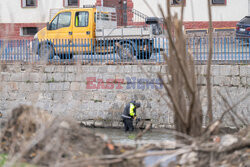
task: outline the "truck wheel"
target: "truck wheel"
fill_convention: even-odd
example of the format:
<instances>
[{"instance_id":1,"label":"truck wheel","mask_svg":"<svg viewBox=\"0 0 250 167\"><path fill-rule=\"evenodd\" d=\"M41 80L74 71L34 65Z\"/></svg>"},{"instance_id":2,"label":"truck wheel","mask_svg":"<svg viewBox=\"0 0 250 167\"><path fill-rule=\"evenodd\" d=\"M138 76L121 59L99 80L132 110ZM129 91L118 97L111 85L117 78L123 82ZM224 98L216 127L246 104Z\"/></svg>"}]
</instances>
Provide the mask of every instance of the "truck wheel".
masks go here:
<instances>
[{"instance_id":1,"label":"truck wheel","mask_svg":"<svg viewBox=\"0 0 250 167\"><path fill-rule=\"evenodd\" d=\"M73 58L73 54L63 54L59 55L60 59L72 59Z\"/></svg>"},{"instance_id":2,"label":"truck wheel","mask_svg":"<svg viewBox=\"0 0 250 167\"><path fill-rule=\"evenodd\" d=\"M121 43L123 44L118 44L120 45L116 46L116 52L119 56L121 59L131 60L133 59L135 55L135 51L133 47L130 43Z\"/></svg>"},{"instance_id":3,"label":"truck wheel","mask_svg":"<svg viewBox=\"0 0 250 167\"><path fill-rule=\"evenodd\" d=\"M54 55L54 52L52 46L48 44L42 44L39 49L39 57L42 59L46 60L53 59Z\"/></svg>"}]
</instances>

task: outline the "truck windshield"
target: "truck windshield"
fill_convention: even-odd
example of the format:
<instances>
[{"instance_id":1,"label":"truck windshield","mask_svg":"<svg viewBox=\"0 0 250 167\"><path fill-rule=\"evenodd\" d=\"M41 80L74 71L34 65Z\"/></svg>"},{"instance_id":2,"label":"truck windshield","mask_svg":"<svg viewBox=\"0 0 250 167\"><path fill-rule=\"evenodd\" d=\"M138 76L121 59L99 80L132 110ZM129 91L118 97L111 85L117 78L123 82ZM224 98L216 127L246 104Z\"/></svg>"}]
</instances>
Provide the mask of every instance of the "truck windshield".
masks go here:
<instances>
[{"instance_id":1,"label":"truck windshield","mask_svg":"<svg viewBox=\"0 0 250 167\"><path fill-rule=\"evenodd\" d=\"M65 27L69 27L70 26L71 18L71 13L69 12L64 12L66 13L61 13L55 17L53 21L51 22L50 26L51 30L54 30Z\"/></svg>"},{"instance_id":2,"label":"truck windshield","mask_svg":"<svg viewBox=\"0 0 250 167\"><path fill-rule=\"evenodd\" d=\"M89 13L87 12L76 12L75 22L75 26L78 27L87 27L88 26L89 18Z\"/></svg>"}]
</instances>

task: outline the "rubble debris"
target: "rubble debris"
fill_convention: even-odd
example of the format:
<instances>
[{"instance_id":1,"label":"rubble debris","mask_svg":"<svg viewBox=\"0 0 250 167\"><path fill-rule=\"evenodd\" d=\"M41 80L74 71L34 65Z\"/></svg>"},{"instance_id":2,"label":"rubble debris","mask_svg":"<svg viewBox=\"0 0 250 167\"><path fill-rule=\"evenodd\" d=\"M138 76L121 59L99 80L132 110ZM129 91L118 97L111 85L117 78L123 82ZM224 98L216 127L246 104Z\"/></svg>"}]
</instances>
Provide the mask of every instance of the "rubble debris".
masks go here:
<instances>
[{"instance_id":1,"label":"rubble debris","mask_svg":"<svg viewBox=\"0 0 250 167\"><path fill-rule=\"evenodd\" d=\"M28 106L20 106L12 111L12 115L2 131L0 138L0 153L8 155L8 161L23 162L45 166L55 166L58 162L74 160L77 161L78 158L86 158L113 154L118 155L124 152L124 148L121 148L113 144L108 138L95 135L87 129L82 127L72 120L56 118L44 111ZM134 161L128 162L124 162L127 164L140 164L140 161L136 160L136 163ZM123 162L119 162L116 166L123 166Z\"/></svg>"},{"instance_id":2,"label":"rubble debris","mask_svg":"<svg viewBox=\"0 0 250 167\"><path fill-rule=\"evenodd\" d=\"M250 126L244 128L237 132L233 134L224 134L220 136L216 135L217 136L211 136L211 140L202 141L200 144L198 139L189 147L192 147L193 152L184 154L180 156L178 161L174 164L184 167L199 166L197 167L208 166L226 166L230 167L235 166L247 167L250 166Z\"/></svg>"}]
</instances>

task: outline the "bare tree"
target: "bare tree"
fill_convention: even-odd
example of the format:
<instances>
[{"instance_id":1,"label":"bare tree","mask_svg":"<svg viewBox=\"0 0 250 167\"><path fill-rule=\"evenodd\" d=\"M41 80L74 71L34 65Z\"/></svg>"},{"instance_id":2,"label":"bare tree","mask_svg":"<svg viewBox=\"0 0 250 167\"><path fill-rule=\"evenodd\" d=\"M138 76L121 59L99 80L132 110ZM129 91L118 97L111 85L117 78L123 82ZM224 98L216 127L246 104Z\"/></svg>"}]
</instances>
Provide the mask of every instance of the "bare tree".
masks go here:
<instances>
[{"instance_id":1,"label":"bare tree","mask_svg":"<svg viewBox=\"0 0 250 167\"><path fill-rule=\"evenodd\" d=\"M207 73L206 77L207 81L207 90L208 102L208 106L207 115L209 119L209 121L210 125L213 121L212 103L212 96L211 79L211 70L212 54L213 49L212 46L213 46L212 43L212 33L213 31L212 20L211 7L210 0L207 0L208 6L209 22L209 53L207 65Z\"/></svg>"},{"instance_id":2,"label":"bare tree","mask_svg":"<svg viewBox=\"0 0 250 167\"><path fill-rule=\"evenodd\" d=\"M199 90L197 86L197 81L195 71L195 67L193 58L190 52L186 48L185 36L182 29L183 23L184 7L184 3L182 2L181 16L181 20L177 19L177 15L173 16L171 15L170 6L170 2L171 1L167 0L167 16L165 16L163 11L161 7L160 7L162 14L164 17L164 22L166 26L167 33L169 40L169 55L165 55L167 66L167 73L168 83L164 83L162 75L158 75L164 86L171 101L170 106L173 109L176 129L177 131L191 136L196 137L201 135L202 125L202 108L199 94Z\"/></svg>"}]
</instances>

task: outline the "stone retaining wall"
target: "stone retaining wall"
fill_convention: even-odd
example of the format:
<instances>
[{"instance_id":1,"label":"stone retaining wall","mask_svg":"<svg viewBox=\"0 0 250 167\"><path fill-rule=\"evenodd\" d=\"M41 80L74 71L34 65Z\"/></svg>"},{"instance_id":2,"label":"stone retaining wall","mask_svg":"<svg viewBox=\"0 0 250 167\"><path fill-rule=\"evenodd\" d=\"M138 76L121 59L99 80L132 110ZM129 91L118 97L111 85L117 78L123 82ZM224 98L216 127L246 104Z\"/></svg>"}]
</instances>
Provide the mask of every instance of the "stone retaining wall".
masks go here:
<instances>
[{"instance_id":1,"label":"stone retaining wall","mask_svg":"<svg viewBox=\"0 0 250 167\"><path fill-rule=\"evenodd\" d=\"M164 93L164 89L157 79L157 73L160 72L164 75L166 67L163 65L127 66L91 66L63 65L38 65L2 64L0 69L1 71L0 77L1 81L0 86L0 111L3 115L2 121L9 116L11 110L21 104L25 104L34 105L50 112L54 115L72 117L85 124L91 126L118 127L122 125L120 121L120 116L126 103L133 99L140 101L143 107L138 110L138 115L144 119L152 122L154 127L168 127L173 125L173 115L163 99L160 95L159 91ZM223 102L217 92L220 91L229 101L232 105L249 92L250 78L250 65L212 65L213 99L215 112L214 117L218 118L225 109ZM197 69L199 72L199 86L200 84L204 112L206 109L206 94L205 89L206 79L205 81L206 66L198 64ZM250 98L243 102L235 109L238 113L245 112L245 118L250 119ZM229 116L226 120L226 125L232 125Z\"/></svg>"}]
</instances>

